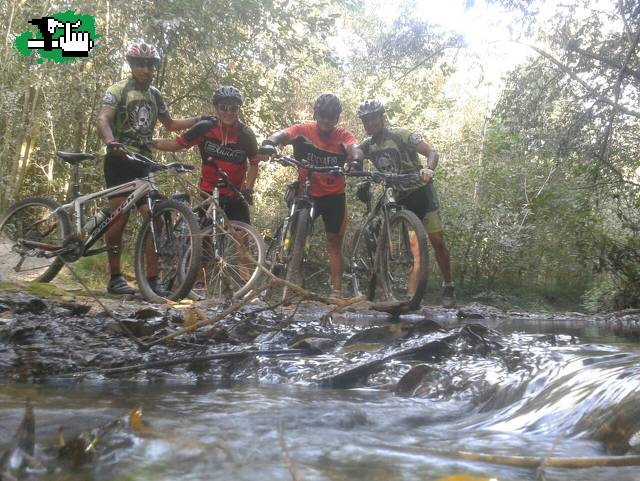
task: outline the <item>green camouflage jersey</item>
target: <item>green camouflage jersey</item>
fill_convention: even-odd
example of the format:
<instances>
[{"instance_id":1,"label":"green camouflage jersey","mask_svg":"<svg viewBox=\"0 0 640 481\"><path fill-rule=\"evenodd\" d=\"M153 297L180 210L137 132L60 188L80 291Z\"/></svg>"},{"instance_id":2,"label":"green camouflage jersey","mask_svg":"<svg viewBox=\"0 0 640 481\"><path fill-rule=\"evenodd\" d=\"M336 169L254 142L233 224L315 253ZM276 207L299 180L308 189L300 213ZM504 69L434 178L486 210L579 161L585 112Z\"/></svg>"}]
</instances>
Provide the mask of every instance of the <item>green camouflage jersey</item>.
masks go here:
<instances>
[{"instance_id":1,"label":"green camouflage jersey","mask_svg":"<svg viewBox=\"0 0 640 481\"><path fill-rule=\"evenodd\" d=\"M419 159L415 146L424 141L422 135L406 129L398 128L385 128L383 132L382 142L380 144L374 143L371 137L367 138L360 146L366 158L370 159L378 170L384 172L392 172L401 174L418 173L423 166ZM417 178L415 181L403 182L403 185L397 187L398 191L404 194L421 187L425 184Z\"/></svg>"},{"instance_id":2,"label":"green camouflage jersey","mask_svg":"<svg viewBox=\"0 0 640 481\"><path fill-rule=\"evenodd\" d=\"M159 91L155 87L151 86L144 92L137 90L133 78L120 81L109 88L103 98L103 106L112 107L116 112L112 128L115 140L128 146L131 150L149 154L151 150L141 145L141 141L151 140L158 117L168 112L164 101Z\"/></svg>"}]
</instances>

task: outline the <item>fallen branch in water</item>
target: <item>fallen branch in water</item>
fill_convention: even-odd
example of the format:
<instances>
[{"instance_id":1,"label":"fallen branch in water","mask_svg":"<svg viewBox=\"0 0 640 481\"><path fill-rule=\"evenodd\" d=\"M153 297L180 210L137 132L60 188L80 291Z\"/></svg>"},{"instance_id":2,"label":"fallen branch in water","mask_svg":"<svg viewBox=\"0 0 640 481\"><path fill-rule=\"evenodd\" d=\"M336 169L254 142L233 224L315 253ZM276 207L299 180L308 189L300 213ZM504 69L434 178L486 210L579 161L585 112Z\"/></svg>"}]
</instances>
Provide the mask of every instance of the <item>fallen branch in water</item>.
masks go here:
<instances>
[{"instance_id":1,"label":"fallen branch in water","mask_svg":"<svg viewBox=\"0 0 640 481\"><path fill-rule=\"evenodd\" d=\"M186 327L180 329L172 333L144 344L142 347L145 351L157 344L163 343L185 334L189 334L198 329L205 326L216 323L229 315L234 313L247 304L257 298L266 287L266 285L260 289L255 290L239 301L233 304L211 319L206 319L198 321Z\"/></svg>"},{"instance_id":2,"label":"fallen branch in water","mask_svg":"<svg viewBox=\"0 0 640 481\"><path fill-rule=\"evenodd\" d=\"M292 477L293 481L301 481L297 468L292 460L289 455L284 436L284 430L282 422L278 426L278 431L280 444L283 454L283 458Z\"/></svg>"},{"instance_id":3,"label":"fallen branch in water","mask_svg":"<svg viewBox=\"0 0 640 481\"><path fill-rule=\"evenodd\" d=\"M121 373L161 368L193 362L199 362L217 360L238 359L255 356L264 356L268 357L287 356L316 355L316 352L309 349L283 349L279 350L250 350L223 352L202 356L198 356L184 357L159 361L151 361L146 363L110 368L101 368L73 373L56 375L49 377L62 378L73 378L83 376L90 374L117 374Z\"/></svg>"},{"instance_id":4,"label":"fallen branch in water","mask_svg":"<svg viewBox=\"0 0 640 481\"><path fill-rule=\"evenodd\" d=\"M584 469L598 467L613 467L636 466L640 465L640 456L614 456L563 458L559 457L538 458L527 456L495 455L462 451L450 451L412 446L402 447L378 444L370 444L369 447L407 453L428 455L482 462L508 466L530 468L537 468L542 465L547 468Z\"/></svg>"}]
</instances>

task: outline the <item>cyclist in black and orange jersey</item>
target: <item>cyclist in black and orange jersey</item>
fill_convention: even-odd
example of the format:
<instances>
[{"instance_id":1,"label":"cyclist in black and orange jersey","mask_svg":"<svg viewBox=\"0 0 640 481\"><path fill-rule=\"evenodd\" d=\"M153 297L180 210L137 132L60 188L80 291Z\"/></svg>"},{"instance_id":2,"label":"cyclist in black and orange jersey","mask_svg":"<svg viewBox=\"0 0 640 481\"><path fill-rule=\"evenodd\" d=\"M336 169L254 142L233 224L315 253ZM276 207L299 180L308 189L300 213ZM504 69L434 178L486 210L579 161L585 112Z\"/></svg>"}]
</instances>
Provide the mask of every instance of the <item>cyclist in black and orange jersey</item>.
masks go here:
<instances>
[{"instance_id":1,"label":"cyclist in black and orange jersey","mask_svg":"<svg viewBox=\"0 0 640 481\"><path fill-rule=\"evenodd\" d=\"M354 145L358 142L352 133L337 126L342 109L341 103L337 96L331 93L323 93L314 102L314 121L297 124L273 134L262 145L279 146L293 144L294 158L322 166L344 166L345 162L354 160ZM343 265L341 250L344 234L348 219L345 198L345 177L331 174L314 172L310 196L315 200L315 216L322 216L325 228L327 247L329 253L332 291L332 296L337 297L341 296ZM306 178L306 171L301 169L299 179L302 184Z\"/></svg>"},{"instance_id":2,"label":"cyclist in black and orange jersey","mask_svg":"<svg viewBox=\"0 0 640 481\"><path fill-rule=\"evenodd\" d=\"M200 187L204 192L211 194L220 177L214 165L226 173L230 182L242 192L247 202L252 203L252 194L258 171L257 142L253 130L239 120L239 113L243 101L241 93L236 87L225 85L215 90L212 100L216 116L199 121L190 129L175 139L154 139L150 145L159 150L176 151L198 145L202 160ZM220 204L229 219L250 223L250 215L248 205L237 197L229 187L221 187L220 192Z\"/></svg>"},{"instance_id":3,"label":"cyclist in black and orange jersey","mask_svg":"<svg viewBox=\"0 0 640 481\"><path fill-rule=\"evenodd\" d=\"M109 87L103 98L103 105L98 117L98 130L106 145L107 151L104 161L104 174L107 187L112 187L148 175L150 169L143 164L129 160L125 155L127 150L138 152L150 157L151 153L146 144L152 137L157 119L171 132L188 128L197 122L199 118L172 119L161 94L151 83L160 60L160 55L156 48L143 42L136 42L129 47L126 57L131 69L131 76ZM111 278L107 288L108 292L115 294L133 294L134 290L129 286L121 273L120 266L123 232L128 220L128 214L123 214L114 220L105 236L105 240L109 248L108 255ZM150 260L149 272L150 284L156 293L163 295L167 292L155 276L153 261ZM125 200L125 196L110 197L109 208L115 209ZM140 209L143 216L148 215L146 205L141 204Z\"/></svg>"}]
</instances>

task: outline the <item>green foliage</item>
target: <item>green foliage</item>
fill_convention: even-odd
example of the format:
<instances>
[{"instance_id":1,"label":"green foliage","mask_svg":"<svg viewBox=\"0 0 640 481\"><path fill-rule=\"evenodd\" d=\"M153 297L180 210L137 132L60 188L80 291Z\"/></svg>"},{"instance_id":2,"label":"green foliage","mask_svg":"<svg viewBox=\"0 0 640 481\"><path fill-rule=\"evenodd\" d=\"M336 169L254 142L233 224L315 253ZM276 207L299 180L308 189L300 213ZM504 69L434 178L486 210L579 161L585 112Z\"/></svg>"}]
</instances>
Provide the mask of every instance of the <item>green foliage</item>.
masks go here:
<instances>
[{"instance_id":1,"label":"green foliage","mask_svg":"<svg viewBox=\"0 0 640 481\"><path fill-rule=\"evenodd\" d=\"M513 36L535 43L537 55L508 74L495 107L481 92L488 88L477 59L468 53L459 34L416 18L408 1L395 19L380 19L371 14L371 2L330 0L167 1L75 2L76 11L95 16L100 42L88 59L56 66L24 58L11 46L19 33L33 29L27 20L48 14L39 2L0 2L0 13L10 40L0 54L0 211L16 198L43 193L63 200L69 188L69 166L53 155L54 150L100 151L102 146L96 131L96 118L105 88L129 74L123 58L127 44L140 37L161 47L163 57L156 82L167 100L173 117L211 113L211 92L222 82L238 86L244 93L243 119L262 137L293 123L310 119L313 99L322 91L335 91L345 104L341 124L363 139L365 133L354 109L366 97L384 100L390 124L422 132L441 154L436 180L457 285L471 297L483 291L504 293L509 301L534 293L546 303L582 297L588 307L620 308L640 304L640 229L639 128L640 64L634 42L640 11L633 1L603 3L598 10L585 0L572 0L547 21L538 25L542 2L526 0L491 2L513 12ZM295 172L275 165L262 165L251 218L265 236L269 236L287 211L282 197L287 183L295 178ZM82 189L86 192L103 186L101 161L82 166ZM103 255L78 265L95 286L104 283ZM348 185L349 237L360 223L365 211ZM312 239L318 264L326 263L321 223ZM160 181L163 192L190 190L195 199L196 191L168 179ZM199 164L199 154L194 149L175 155L175 159ZM454 90L452 79L468 69L468 83ZM430 294L438 293L439 277L434 267ZM165 153L159 159L174 160Z\"/></svg>"}]
</instances>

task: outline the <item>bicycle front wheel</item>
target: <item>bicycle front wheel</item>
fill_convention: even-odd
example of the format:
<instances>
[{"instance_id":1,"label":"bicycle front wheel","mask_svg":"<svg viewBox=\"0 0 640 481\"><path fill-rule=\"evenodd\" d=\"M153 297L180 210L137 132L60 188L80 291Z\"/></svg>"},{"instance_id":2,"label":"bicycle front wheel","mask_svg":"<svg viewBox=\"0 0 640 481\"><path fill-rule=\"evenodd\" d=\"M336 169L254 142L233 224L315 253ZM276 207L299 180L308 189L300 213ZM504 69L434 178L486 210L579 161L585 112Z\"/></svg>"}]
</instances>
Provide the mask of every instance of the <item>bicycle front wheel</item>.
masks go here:
<instances>
[{"instance_id":1,"label":"bicycle front wheel","mask_svg":"<svg viewBox=\"0 0 640 481\"><path fill-rule=\"evenodd\" d=\"M374 270L374 262L377 242L379 235L380 218L377 218L372 221L364 225L355 235L353 245L353 249L348 257L349 261L349 275L351 282L352 292L354 296L365 296L370 300L374 300L377 276Z\"/></svg>"},{"instance_id":2,"label":"bicycle front wheel","mask_svg":"<svg viewBox=\"0 0 640 481\"><path fill-rule=\"evenodd\" d=\"M29 197L12 205L0 223L0 280L13 283L34 281L39 282L49 282L55 277L64 265L63 261L56 257L43 257L43 253L53 251L62 247L64 239L69 235L71 228L69 219L65 212L61 211L53 212L61 206L55 201L44 197Z\"/></svg>"},{"instance_id":3,"label":"bicycle front wheel","mask_svg":"<svg viewBox=\"0 0 640 481\"><path fill-rule=\"evenodd\" d=\"M298 211L295 226L295 234L293 240L293 246L290 257L288 261L286 272L286 280L301 287L305 286L304 285L303 265L305 256L305 249L306 241L309 229L310 213L310 209L305 208Z\"/></svg>"},{"instance_id":4,"label":"bicycle front wheel","mask_svg":"<svg viewBox=\"0 0 640 481\"><path fill-rule=\"evenodd\" d=\"M236 299L241 298L256 286L261 276L261 267L265 262L265 254L266 248L258 231L251 225L238 221L231 221L225 226L208 226L203 233L203 279L202 288L206 298L223 299ZM198 289L194 289L196 294L203 295Z\"/></svg>"},{"instance_id":5,"label":"bicycle front wheel","mask_svg":"<svg viewBox=\"0 0 640 481\"><path fill-rule=\"evenodd\" d=\"M385 239L385 244L382 250L381 268L382 286L387 299L405 302L411 310L417 309L424 295L427 283L428 269L428 263L427 236L421 221L413 212L406 210L401 210L391 217Z\"/></svg>"},{"instance_id":6,"label":"bicycle front wheel","mask_svg":"<svg viewBox=\"0 0 640 481\"><path fill-rule=\"evenodd\" d=\"M186 296L190 292L202 263L202 239L197 219L188 206L182 203L171 200L164 200L154 206L151 219L145 219L138 234L135 253L135 271L139 288L144 298L152 302L163 302L167 299L178 300ZM163 291L155 292L149 279L156 277Z\"/></svg>"}]
</instances>

